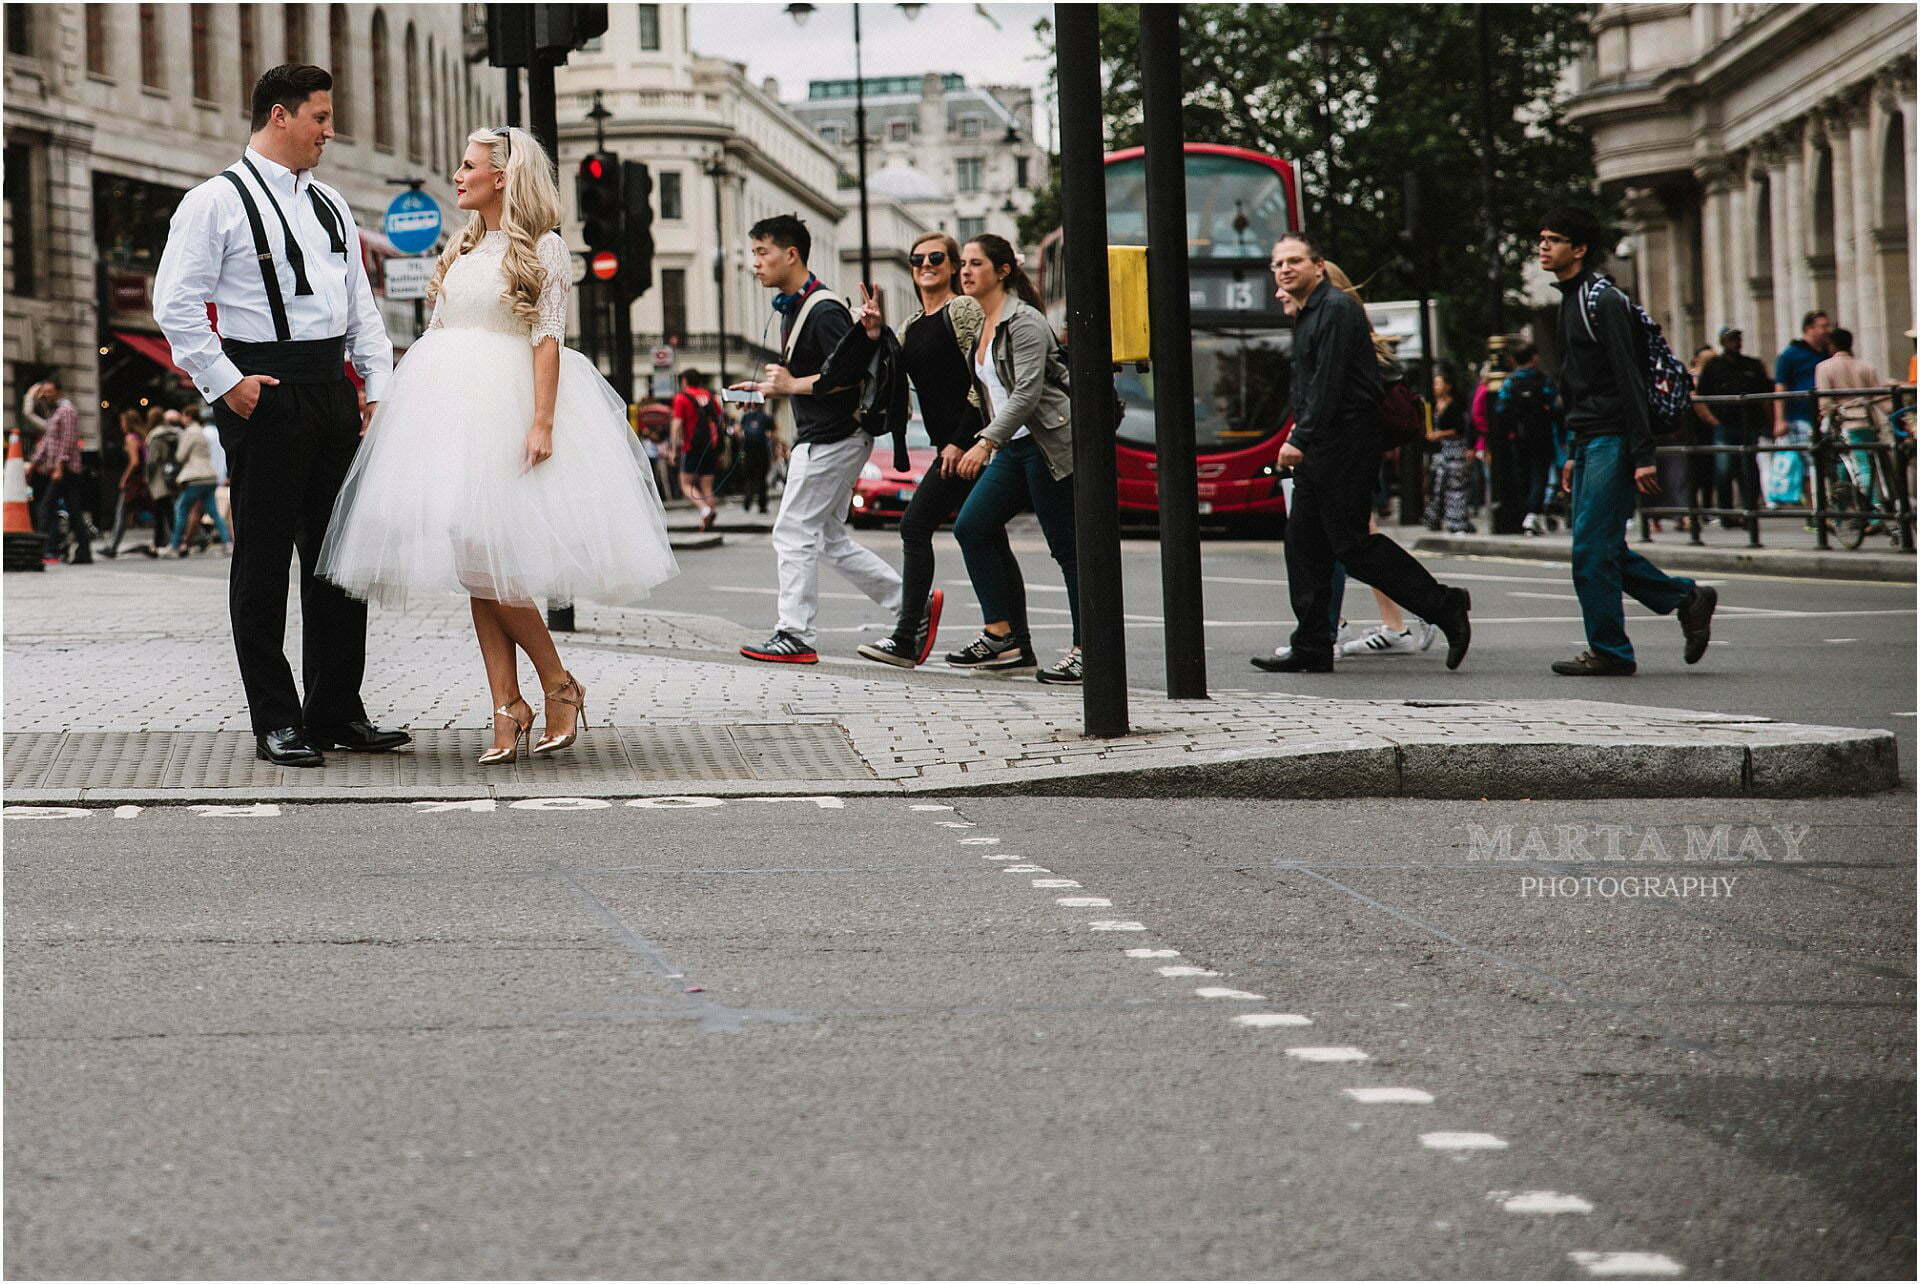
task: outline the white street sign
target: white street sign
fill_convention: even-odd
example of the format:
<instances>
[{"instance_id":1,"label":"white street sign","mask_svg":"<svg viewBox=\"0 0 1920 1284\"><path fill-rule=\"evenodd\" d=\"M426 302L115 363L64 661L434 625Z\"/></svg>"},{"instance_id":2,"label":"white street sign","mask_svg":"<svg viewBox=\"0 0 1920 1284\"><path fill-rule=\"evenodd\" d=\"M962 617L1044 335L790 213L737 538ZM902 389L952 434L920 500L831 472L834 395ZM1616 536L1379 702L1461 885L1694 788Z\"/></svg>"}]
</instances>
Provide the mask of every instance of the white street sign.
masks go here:
<instances>
[{"instance_id":1,"label":"white street sign","mask_svg":"<svg viewBox=\"0 0 1920 1284\"><path fill-rule=\"evenodd\" d=\"M389 300L413 300L425 298L428 285L432 277L436 259L431 256L397 257L386 259L383 266L386 296Z\"/></svg>"}]
</instances>

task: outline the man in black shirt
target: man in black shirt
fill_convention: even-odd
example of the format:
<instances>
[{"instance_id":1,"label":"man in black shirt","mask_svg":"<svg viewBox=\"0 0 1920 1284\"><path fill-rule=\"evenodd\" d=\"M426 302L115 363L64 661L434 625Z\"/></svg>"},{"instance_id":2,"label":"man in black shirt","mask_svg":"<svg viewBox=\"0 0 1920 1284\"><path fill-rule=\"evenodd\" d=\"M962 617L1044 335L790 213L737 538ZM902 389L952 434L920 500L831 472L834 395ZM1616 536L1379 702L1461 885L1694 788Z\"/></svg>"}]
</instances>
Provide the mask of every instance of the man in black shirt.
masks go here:
<instances>
[{"instance_id":1,"label":"man in black shirt","mask_svg":"<svg viewBox=\"0 0 1920 1284\"><path fill-rule=\"evenodd\" d=\"M1457 668L1468 649L1470 597L1465 590L1441 586L1419 562L1384 534L1368 532L1372 492L1387 438L1379 415L1383 384L1367 317L1359 302L1327 281L1323 257L1306 237L1295 232L1276 242L1272 264L1278 286L1292 299L1295 323L1292 347L1292 433L1278 455L1280 466L1294 468L1295 484L1287 518L1285 549L1290 597L1297 623L1286 655L1252 657L1253 666L1272 672L1332 672L1334 631L1330 613L1335 560L1355 578L1378 589L1407 610L1437 625L1448 639L1447 668Z\"/></svg>"},{"instance_id":2,"label":"man in black shirt","mask_svg":"<svg viewBox=\"0 0 1920 1284\"><path fill-rule=\"evenodd\" d=\"M1734 326L1719 330L1721 353L1708 361L1701 374L1696 392L1702 396L1738 395L1770 392L1773 384L1764 363L1743 353L1743 332ZM1742 407L1697 405L1697 409L1712 434L1713 444L1724 446L1749 446L1770 435L1772 414L1771 403L1754 402ZM1717 454L1714 463L1717 508L1732 509L1736 477L1738 481L1740 508L1752 511L1761 508L1757 455ZM1723 525L1744 526L1743 518L1726 518Z\"/></svg>"},{"instance_id":3,"label":"man in black shirt","mask_svg":"<svg viewBox=\"0 0 1920 1284\"><path fill-rule=\"evenodd\" d=\"M894 619L899 612L902 588L900 575L880 557L854 540L846 522L855 481L870 459L874 441L857 421L860 387L819 388L821 369L853 323L847 306L807 269L812 239L803 221L792 215L777 215L758 222L749 231L755 280L776 291L772 306L781 318L782 362L767 365L760 380L733 385L737 390L758 391L768 398L783 429L790 428L794 445L772 539L778 567L778 624L766 643L741 647L741 655L765 662L811 664L819 659L813 645L818 604L818 567L821 556Z\"/></svg>"}]
</instances>

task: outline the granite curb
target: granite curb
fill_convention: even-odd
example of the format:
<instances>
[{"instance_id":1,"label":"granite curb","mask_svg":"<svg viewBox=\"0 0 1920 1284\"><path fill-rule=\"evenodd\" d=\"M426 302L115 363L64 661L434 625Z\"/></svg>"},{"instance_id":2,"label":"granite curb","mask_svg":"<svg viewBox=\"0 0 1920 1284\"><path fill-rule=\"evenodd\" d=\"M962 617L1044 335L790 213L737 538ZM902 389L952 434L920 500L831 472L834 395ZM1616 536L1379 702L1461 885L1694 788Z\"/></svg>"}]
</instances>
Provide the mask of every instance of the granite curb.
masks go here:
<instances>
[{"instance_id":1,"label":"granite curb","mask_svg":"<svg viewBox=\"0 0 1920 1284\"><path fill-rule=\"evenodd\" d=\"M1641 543L1636 540L1630 544L1666 570L1764 574L1842 580L1914 583L1916 579L1916 558L1913 554L1811 549L1713 547L1674 543ZM1565 563L1571 557L1571 547L1564 538L1426 533L1413 538L1411 547L1417 551L1455 555L1498 556Z\"/></svg>"}]
</instances>

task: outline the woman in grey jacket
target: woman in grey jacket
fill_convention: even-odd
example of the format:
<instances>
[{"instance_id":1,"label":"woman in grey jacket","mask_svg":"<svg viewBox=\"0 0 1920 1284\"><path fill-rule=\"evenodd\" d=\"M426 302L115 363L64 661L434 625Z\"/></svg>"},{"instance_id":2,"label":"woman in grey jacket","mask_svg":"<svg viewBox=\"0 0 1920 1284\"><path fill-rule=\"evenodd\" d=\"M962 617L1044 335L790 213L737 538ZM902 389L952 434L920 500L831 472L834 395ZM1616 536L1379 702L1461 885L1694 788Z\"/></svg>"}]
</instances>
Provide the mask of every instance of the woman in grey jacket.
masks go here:
<instances>
[{"instance_id":1,"label":"woman in grey jacket","mask_svg":"<svg viewBox=\"0 0 1920 1284\"><path fill-rule=\"evenodd\" d=\"M1041 682L1075 684L1082 681L1077 568L1073 507L1071 412L1064 355L1010 244L991 233L968 241L961 253L961 289L981 305L986 322L973 359L989 422L958 466L962 477L979 479L957 517L955 529L986 624L980 638L946 660L955 667L999 670L1035 668L1023 580L1005 530L1011 518L1031 505L1064 577L1072 623L1072 643L1059 662L1037 673Z\"/></svg>"}]
</instances>

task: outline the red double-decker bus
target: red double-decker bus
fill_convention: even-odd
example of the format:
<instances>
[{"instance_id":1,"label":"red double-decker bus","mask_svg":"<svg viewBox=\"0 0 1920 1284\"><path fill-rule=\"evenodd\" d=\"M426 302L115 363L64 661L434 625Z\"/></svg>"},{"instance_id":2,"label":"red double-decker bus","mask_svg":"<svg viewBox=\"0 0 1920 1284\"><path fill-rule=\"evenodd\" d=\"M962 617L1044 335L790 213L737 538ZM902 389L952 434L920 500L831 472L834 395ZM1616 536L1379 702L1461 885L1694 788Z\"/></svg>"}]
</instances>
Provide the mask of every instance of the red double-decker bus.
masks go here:
<instances>
[{"instance_id":1,"label":"red double-decker bus","mask_svg":"<svg viewBox=\"0 0 1920 1284\"><path fill-rule=\"evenodd\" d=\"M1302 228L1298 179L1291 162L1242 148L1189 142L1184 146L1199 508L1203 518L1251 530L1274 530L1285 515L1275 463L1288 417L1290 322L1281 310L1269 268L1271 247L1281 234ZM1116 377L1117 392L1127 406L1116 437L1119 503L1122 514L1145 515L1157 512L1155 420L1153 376L1128 365ZM1107 238L1112 245L1146 245L1145 150L1134 146L1106 157ZM1057 330L1065 321L1061 232L1058 228L1042 241L1037 281Z\"/></svg>"}]
</instances>

